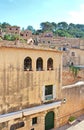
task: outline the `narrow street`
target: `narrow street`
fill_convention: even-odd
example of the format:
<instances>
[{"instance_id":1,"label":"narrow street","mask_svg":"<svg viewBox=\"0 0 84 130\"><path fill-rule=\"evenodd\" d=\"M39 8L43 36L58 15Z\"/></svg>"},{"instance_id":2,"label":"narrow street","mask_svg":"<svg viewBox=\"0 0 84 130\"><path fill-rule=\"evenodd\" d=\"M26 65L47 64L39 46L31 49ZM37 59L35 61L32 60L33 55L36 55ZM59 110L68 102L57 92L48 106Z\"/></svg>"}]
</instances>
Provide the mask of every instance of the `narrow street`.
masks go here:
<instances>
[{"instance_id":1,"label":"narrow street","mask_svg":"<svg viewBox=\"0 0 84 130\"><path fill-rule=\"evenodd\" d=\"M78 117L76 121L73 125L68 124L68 123L65 125L61 127L54 129L51 130L84 130L84 115L83 115L79 117Z\"/></svg>"}]
</instances>

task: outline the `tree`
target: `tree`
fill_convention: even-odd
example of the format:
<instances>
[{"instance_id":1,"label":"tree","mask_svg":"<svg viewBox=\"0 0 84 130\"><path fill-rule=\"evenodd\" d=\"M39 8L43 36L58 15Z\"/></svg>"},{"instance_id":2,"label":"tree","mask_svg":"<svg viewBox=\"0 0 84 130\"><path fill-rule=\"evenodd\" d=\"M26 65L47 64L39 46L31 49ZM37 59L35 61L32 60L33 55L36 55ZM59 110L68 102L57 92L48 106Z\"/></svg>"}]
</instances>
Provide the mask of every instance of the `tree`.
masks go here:
<instances>
[{"instance_id":1,"label":"tree","mask_svg":"<svg viewBox=\"0 0 84 130\"><path fill-rule=\"evenodd\" d=\"M26 30L29 30L33 33L35 33L35 29L30 25L29 25Z\"/></svg>"},{"instance_id":2,"label":"tree","mask_svg":"<svg viewBox=\"0 0 84 130\"><path fill-rule=\"evenodd\" d=\"M4 28L8 27L6 26L11 26L9 23L3 22L1 27Z\"/></svg>"},{"instance_id":3,"label":"tree","mask_svg":"<svg viewBox=\"0 0 84 130\"><path fill-rule=\"evenodd\" d=\"M53 31L53 27L52 23L48 22L42 22L40 25L43 32L48 31Z\"/></svg>"},{"instance_id":4,"label":"tree","mask_svg":"<svg viewBox=\"0 0 84 130\"><path fill-rule=\"evenodd\" d=\"M62 22L58 23L57 27L58 25L58 29L64 29L65 30L66 29L67 31L68 27L68 24L65 22Z\"/></svg>"},{"instance_id":5,"label":"tree","mask_svg":"<svg viewBox=\"0 0 84 130\"><path fill-rule=\"evenodd\" d=\"M54 33L57 29L57 24L54 22L50 23L52 24L52 29Z\"/></svg>"},{"instance_id":6,"label":"tree","mask_svg":"<svg viewBox=\"0 0 84 130\"><path fill-rule=\"evenodd\" d=\"M42 31L40 28L39 30L36 30L36 32L34 34L38 35L43 32Z\"/></svg>"},{"instance_id":7,"label":"tree","mask_svg":"<svg viewBox=\"0 0 84 130\"><path fill-rule=\"evenodd\" d=\"M61 37L71 37L71 35L65 30L59 30L61 29L58 30L54 33Z\"/></svg>"},{"instance_id":8,"label":"tree","mask_svg":"<svg viewBox=\"0 0 84 130\"><path fill-rule=\"evenodd\" d=\"M23 32L25 30L23 26L22 29Z\"/></svg>"},{"instance_id":9,"label":"tree","mask_svg":"<svg viewBox=\"0 0 84 130\"><path fill-rule=\"evenodd\" d=\"M75 29L76 29L76 25L72 23L70 23L68 27L68 30Z\"/></svg>"},{"instance_id":10,"label":"tree","mask_svg":"<svg viewBox=\"0 0 84 130\"><path fill-rule=\"evenodd\" d=\"M80 31L84 31L84 24L76 24L76 26Z\"/></svg>"}]
</instances>

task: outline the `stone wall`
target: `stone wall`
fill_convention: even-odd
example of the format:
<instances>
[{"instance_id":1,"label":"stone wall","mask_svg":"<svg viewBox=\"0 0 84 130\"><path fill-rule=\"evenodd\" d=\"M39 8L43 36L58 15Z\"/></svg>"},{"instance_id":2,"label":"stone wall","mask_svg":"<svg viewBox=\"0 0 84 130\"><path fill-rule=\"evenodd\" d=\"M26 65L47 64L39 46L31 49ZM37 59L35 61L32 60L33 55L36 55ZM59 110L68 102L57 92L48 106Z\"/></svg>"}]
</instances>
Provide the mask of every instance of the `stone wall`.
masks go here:
<instances>
[{"instance_id":1,"label":"stone wall","mask_svg":"<svg viewBox=\"0 0 84 130\"><path fill-rule=\"evenodd\" d=\"M1 123L0 126L1 130L10 130L11 126L20 122L24 122L25 125L23 125L25 126L19 129L24 130L35 128L33 129L39 130L37 129L44 130L45 128L45 118L47 113L51 111L53 111L55 115L54 118L54 128L56 128L65 124L66 124L70 116L74 116L77 117L83 114L84 114L84 85L80 85L78 86L69 87L67 86L68 87L63 87L62 89L62 103L61 106L53 109L49 109L46 111L45 111L27 116L17 119L12 120L7 122ZM32 125L32 118L33 118L36 117L38 118L38 123L34 125ZM63 100L63 99L67 99L65 100Z\"/></svg>"},{"instance_id":2,"label":"stone wall","mask_svg":"<svg viewBox=\"0 0 84 130\"><path fill-rule=\"evenodd\" d=\"M62 89L62 99L67 99L65 100L64 100L61 107L60 108L60 112L58 120L60 126L66 123L67 123L68 120L71 115L72 117L72 115L77 117L78 116L82 115L83 113L84 115L84 85L77 85L79 86L69 87L68 86L63 88Z\"/></svg>"}]
</instances>

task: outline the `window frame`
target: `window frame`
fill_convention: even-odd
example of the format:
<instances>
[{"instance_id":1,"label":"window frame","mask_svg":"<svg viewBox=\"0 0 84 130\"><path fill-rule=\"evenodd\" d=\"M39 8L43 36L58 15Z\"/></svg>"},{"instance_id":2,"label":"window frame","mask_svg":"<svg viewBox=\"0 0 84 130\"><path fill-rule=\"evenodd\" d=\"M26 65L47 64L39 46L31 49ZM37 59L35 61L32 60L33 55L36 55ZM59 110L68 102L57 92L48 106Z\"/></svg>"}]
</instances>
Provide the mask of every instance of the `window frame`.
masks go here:
<instances>
[{"instance_id":1,"label":"window frame","mask_svg":"<svg viewBox=\"0 0 84 130\"><path fill-rule=\"evenodd\" d=\"M32 125L38 124L37 123L37 117L33 117L32 120Z\"/></svg>"},{"instance_id":2,"label":"window frame","mask_svg":"<svg viewBox=\"0 0 84 130\"><path fill-rule=\"evenodd\" d=\"M39 71L43 71L43 60L40 56L38 59L37 57L36 64L36 70Z\"/></svg>"},{"instance_id":3,"label":"window frame","mask_svg":"<svg viewBox=\"0 0 84 130\"><path fill-rule=\"evenodd\" d=\"M71 56L75 56L75 52L73 52L72 51Z\"/></svg>"},{"instance_id":4,"label":"window frame","mask_svg":"<svg viewBox=\"0 0 84 130\"><path fill-rule=\"evenodd\" d=\"M24 60L24 71L28 71L27 70L31 71L32 69L32 59L30 57L26 57Z\"/></svg>"},{"instance_id":5,"label":"window frame","mask_svg":"<svg viewBox=\"0 0 84 130\"><path fill-rule=\"evenodd\" d=\"M46 85L45 88L45 100L47 101L48 100L52 100L53 98L53 85Z\"/></svg>"},{"instance_id":6,"label":"window frame","mask_svg":"<svg viewBox=\"0 0 84 130\"><path fill-rule=\"evenodd\" d=\"M47 63L47 70L53 70L53 59L52 58L48 58Z\"/></svg>"}]
</instances>

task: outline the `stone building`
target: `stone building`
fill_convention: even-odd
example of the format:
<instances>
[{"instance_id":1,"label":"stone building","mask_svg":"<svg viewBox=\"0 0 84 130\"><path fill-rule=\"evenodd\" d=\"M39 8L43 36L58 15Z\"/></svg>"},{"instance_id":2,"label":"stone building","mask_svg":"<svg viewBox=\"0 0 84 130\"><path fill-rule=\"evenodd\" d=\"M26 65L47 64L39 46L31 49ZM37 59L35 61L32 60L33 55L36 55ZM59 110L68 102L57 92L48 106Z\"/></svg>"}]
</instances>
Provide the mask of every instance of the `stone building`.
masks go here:
<instances>
[{"instance_id":1,"label":"stone building","mask_svg":"<svg viewBox=\"0 0 84 130\"><path fill-rule=\"evenodd\" d=\"M16 129L27 130L48 130L52 128L56 128L57 126L57 121L60 105L61 107L61 93L62 73L62 52L51 49L43 49L38 47L30 46L24 44L18 43L20 44L15 44L11 42L4 41L0 43L0 115L0 129L3 130L12 130Z\"/></svg>"},{"instance_id":2,"label":"stone building","mask_svg":"<svg viewBox=\"0 0 84 130\"><path fill-rule=\"evenodd\" d=\"M0 29L0 37L2 37L2 29Z\"/></svg>"},{"instance_id":3,"label":"stone building","mask_svg":"<svg viewBox=\"0 0 84 130\"><path fill-rule=\"evenodd\" d=\"M32 38L32 33L31 31L27 30L22 31L21 32L20 27L16 26L7 26L6 31L4 35L7 34L14 35L18 35L19 36L19 40L23 39L27 41L28 39L29 41L31 37ZM30 41L32 42L33 40L33 39Z\"/></svg>"},{"instance_id":4,"label":"stone building","mask_svg":"<svg viewBox=\"0 0 84 130\"><path fill-rule=\"evenodd\" d=\"M84 65L84 42L82 45L80 44L79 48L71 48L70 50L70 54L69 52L70 56L70 62L74 64L75 65Z\"/></svg>"},{"instance_id":5,"label":"stone building","mask_svg":"<svg viewBox=\"0 0 84 130\"><path fill-rule=\"evenodd\" d=\"M20 35L23 39L27 40L32 37L32 32L28 30L24 30L26 31L22 31L21 30Z\"/></svg>"},{"instance_id":6,"label":"stone building","mask_svg":"<svg viewBox=\"0 0 84 130\"><path fill-rule=\"evenodd\" d=\"M16 26L7 26L6 30L6 34L18 34L19 36L20 32L20 27Z\"/></svg>"}]
</instances>

